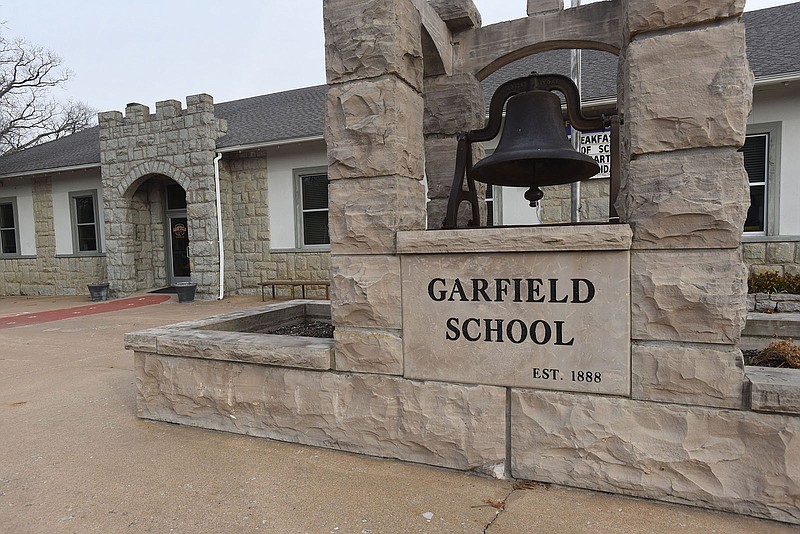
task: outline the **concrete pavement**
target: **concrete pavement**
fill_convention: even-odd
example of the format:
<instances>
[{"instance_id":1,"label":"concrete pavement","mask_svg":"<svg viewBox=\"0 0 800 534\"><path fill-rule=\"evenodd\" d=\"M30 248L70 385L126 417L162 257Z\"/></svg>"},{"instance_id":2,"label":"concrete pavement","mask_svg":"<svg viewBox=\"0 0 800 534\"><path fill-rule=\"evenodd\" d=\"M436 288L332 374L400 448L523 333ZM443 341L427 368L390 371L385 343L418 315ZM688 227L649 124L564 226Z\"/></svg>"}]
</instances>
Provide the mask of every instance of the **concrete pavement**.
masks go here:
<instances>
[{"instance_id":1,"label":"concrete pavement","mask_svg":"<svg viewBox=\"0 0 800 534\"><path fill-rule=\"evenodd\" d=\"M123 350L123 333L260 304L260 296L179 304L173 296L169 302L0 330L0 533L120 532L197 532L352 533L558 533L605 532L636 533L665 532L786 533L798 531L795 526L740 516L561 487L500 481L443 469L136 419L132 353ZM0 316L23 312L31 313L88 304L85 297L0 297Z\"/></svg>"}]
</instances>

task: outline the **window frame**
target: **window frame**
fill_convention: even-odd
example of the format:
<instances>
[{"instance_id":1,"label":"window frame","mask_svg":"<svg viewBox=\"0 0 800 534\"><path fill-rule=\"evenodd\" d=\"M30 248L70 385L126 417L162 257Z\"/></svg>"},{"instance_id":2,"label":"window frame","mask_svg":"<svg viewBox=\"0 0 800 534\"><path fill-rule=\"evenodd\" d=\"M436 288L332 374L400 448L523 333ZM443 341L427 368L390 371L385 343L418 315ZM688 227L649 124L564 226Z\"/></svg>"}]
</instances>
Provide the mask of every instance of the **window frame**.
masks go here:
<instances>
[{"instance_id":1,"label":"window frame","mask_svg":"<svg viewBox=\"0 0 800 534\"><path fill-rule=\"evenodd\" d=\"M305 210L303 204L303 178L324 175L329 185L328 170L326 166L320 167L301 168L293 170L294 190L295 226L295 244L297 250L310 251L330 251L330 237L328 229L328 244L306 244L304 240L304 213L317 213L324 212L329 215L330 205L330 201L328 197L328 204L325 209L318 208Z\"/></svg>"},{"instance_id":2,"label":"window frame","mask_svg":"<svg viewBox=\"0 0 800 534\"><path fill-rule=\"evenodd\" d=\"M2 247L2 242L0 241L0 258L15 258L21 256L21 250L19 220L19 214L16 197L4 197L0 199L0 204L10 204L13 212L13 221L14 227L13 227L15 239L15 248L16 252L12 253L4 253ZM4 230L8 230L8 228L1 228ZM0 235L0 240L3 238Z\"/></svg>"},{"instance_id":3,"label":"window frame","mask_svg":"<svg viewBox=\"0 0 800 534\"><path fill-rule=\"evenodd\" d=\"M96 188L91 190L75 191L69 193L69 198L70 216L73 250L73 255L86 256L99 255L103 254L99 214L98 196ZM94 223L96 242L96 249L89 251L81 251L79 245L79 241L77 215L76 198L91 197L93 204ZM84 225L89 223L79 223Z\"/></svg>"},{"instance_id":4,"label":"window frame","mask_svg":"<svg viewBox=\"0 0 800 534\"><path fill-rule=\"evenodd\" d=\"M781 136L781 122L769 122L747 125L746 137L767 135L766 160L767 169L765 175L765 198L764 231L743 231L743 236L771 236L780 234L780 158ZM750 181L748 175L748 197L750 192Z\"/></svg>"}]
</instances>

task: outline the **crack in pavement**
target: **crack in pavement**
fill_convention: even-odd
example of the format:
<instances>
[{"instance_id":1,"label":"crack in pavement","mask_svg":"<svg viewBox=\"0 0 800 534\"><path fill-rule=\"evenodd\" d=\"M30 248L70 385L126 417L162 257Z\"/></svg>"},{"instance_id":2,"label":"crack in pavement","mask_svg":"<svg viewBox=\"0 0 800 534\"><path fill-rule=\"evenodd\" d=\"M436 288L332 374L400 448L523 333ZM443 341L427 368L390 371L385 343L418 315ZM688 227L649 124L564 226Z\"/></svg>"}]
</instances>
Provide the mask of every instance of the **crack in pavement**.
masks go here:
<instances>
[{"instance_id":1,"label":"crack in pavement","mask_svg":"<svg viewBox=\"0 0 800 534\"><path fill-rule=\"evenodd\" d=\"M495 508L496 510L495 516L492 519L486 526L483 531L483 534L489 534L488 530L506 509L508 501L512 494L519 489L515 485L505 497L498 501L486 500L487 504Z\"/></svg>"}]
</instances>

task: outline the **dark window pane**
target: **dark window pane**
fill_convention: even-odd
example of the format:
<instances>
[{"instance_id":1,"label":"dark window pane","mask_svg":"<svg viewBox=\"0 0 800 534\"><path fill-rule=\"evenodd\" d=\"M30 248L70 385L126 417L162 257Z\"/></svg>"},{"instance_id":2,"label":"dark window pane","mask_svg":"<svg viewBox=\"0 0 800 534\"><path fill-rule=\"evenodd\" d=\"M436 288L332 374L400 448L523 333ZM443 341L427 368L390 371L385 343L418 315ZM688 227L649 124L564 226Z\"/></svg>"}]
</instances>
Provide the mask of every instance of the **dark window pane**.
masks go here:
<instances>
[{"instance_id":1,"label":"dark window pane","mask_svg":"<svg viewBox=\"0 0 800 534\"><path fill-rule=\"evenodd\" d=\"M493 205L494 207L493 198L493 185L487 185L485 197L486 198L487 216L487 226L494 226L494 222Z\"/></svg>"},{"instance_id":2,"label":"dark window pane","mask_svg":"<svg viewBox=\"0 0 800 534\"><path fill-rule=\"evenodd\" d=\"M306 176L302 178L302 210L319 209L328 209L328 182L327 175L322 175Z\"/></svg>"},{"instance_id":3,"label":"dark window pane","mask_svg":"<svg viewBox=\"0 0 800 534\"><path fill-rule=\"evenodd\" d=\"M186 192L179 184L169 184L166 189L167 193L167 209L171 210L176 209L186 209L187 206L186 201Z\"/></svg>"},{"instance_id":4,"label":"dark window pane","mask_svg":"<svg viewBox=\"0 0 800 534\"><path fill-rule=\"evenodd\" d=\"M74 197L76 216L76 221L78 224L87 223L95 223L94 204L92 196L84 196L82 197Z\"/></svg>"},{"instance_id":5,"label":"dark window pane","mask_svg":"<svg viewBox=\"0 0 800 534\"><path fill-rule=\"evenodd\" d=\"M77 227L78 237L78 243L79 251L84 252L97 250L97 244L95 226L93 225L81 225Z\"/></svg>"},{"instance_id":6,"label":"dark window pane","mask_svg":"<svg viewBox=\"0 0 800 534\"><path fill-rule=\"evenodd\" d=\"M15 254L17 253L15 232L12 228L11 230L0 230L0 242L1 250L3 254Z\"/></svg>"},{"instance_id":7,"label":"dark window pane","mask_svg":"<svg viewBox=\"0 0 800 534\"><path fill-rule=\"evenodd\" d=\"M744 231L749 232L755 232L764 231L764 225L765 209L764 198L765 188L762 184L761 186L752 186L750 189L751 204L748 210Z\"/></svg>"},{"instance_id":8,"label":"dark window pane","mask_svg":"<svg viewBox=\"0 0 800 534\"><path fill-rule=\"evenodd\" d=\"M14 217L13 204L9 203L0 204L0 228L15 228Z\"/></svg>"},{"instance_id":9,"label":"dark window pane","mask_svg":"<svg viewBox=\"0 0 800 534\"><path fill-rule=\"evenodd\" d=\"M747 136L745 144L741 150L744 156L744 164L750 183L761 183L766 182L767 172L767 163L768 135L757 135Z\"/></svg>"},{"instance_id":10,"label":"dark window pane","mask_svg":"<svg viewBox=\"0 0 800 534\"><path fill-rule=\"evenodd\" d=\"M320 245L329 244L330 241L328 229L328 214L326 210L323 212L303 213L303 227L304 245Z\"/></svg>"}]
</instances>

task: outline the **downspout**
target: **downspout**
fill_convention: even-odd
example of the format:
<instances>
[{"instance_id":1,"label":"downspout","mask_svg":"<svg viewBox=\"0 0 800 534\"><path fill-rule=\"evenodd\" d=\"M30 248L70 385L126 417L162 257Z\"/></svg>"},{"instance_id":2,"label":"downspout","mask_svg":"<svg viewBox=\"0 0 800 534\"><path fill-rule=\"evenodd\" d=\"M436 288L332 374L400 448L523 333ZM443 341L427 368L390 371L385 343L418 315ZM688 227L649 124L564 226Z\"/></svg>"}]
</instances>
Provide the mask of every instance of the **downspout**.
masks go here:
<instances>
[{"instance_id":1,"label":"downspout","mask_svg":"<svg viewBox=\"0 0 800 534\"><path fill-rule=\"evenodd\" d=\"M220 186L219 163L223 156L222 152L217 154L213 161L214 167L214 171L216 202L219 252L219 266L220 270L219 279L219 295L218 300L222 300L224 296L224 269L225 265L224 258L223 228L221 208L221 195Z\"/></svg>"}]
</instances>

